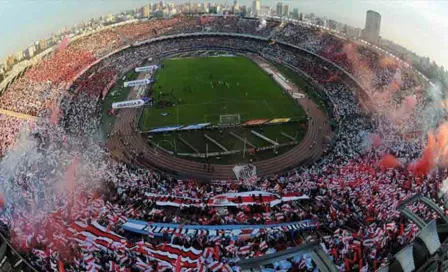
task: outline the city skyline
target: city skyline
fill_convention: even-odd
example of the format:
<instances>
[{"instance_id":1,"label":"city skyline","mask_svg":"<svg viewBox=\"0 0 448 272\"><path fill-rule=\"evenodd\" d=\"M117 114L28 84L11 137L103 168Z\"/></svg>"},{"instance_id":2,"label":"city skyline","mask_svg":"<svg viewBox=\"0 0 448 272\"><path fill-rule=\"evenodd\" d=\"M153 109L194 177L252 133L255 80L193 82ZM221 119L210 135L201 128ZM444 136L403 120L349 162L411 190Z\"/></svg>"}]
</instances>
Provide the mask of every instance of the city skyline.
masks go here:
<instances>
[{"instance_id":1,"label":"city skyline","mask_svg":"<svg viewBox=\"0 0 448 272\"><path fill-rule=\"evenodd\" d=\"M448 12L448 3L421 1L395 1L391 2L381 1L325 1L321 0L311 1L306 0L298 1L285 0L287 1L261 1L261 5L269 5L271 9L275 11L277 2L281 2L290 7L290 11L294 8L298 8L300 12L313 13L319 16L345 23L354 27L364 28L366 11L370 9L377 11L382 17L381 37L395 42L422 56L427 56L440 65L448 68L448 47L443 33L448 29L448 21L442 14ZM0 35L8 42L0 47L0 59L5 59L8 55L24 49L32 43L43 38L48 38L53 33L65 26L71 26L86 20L143 6L152 2L147 0L119 1L115 0L103 1L87 1L83 0L73 1L52 1L44 2L19 0L0 2L0 21L4 27L0 29ZM253 1L240 1L239 4L251 7ZM339 12L342 10L350 10L349 14ZM177 0L172 2L178 4L186 2ZM17 13L23 15L17 21ZM221 0L216 3L225 3Z\"/></svg>"}]
</instances>

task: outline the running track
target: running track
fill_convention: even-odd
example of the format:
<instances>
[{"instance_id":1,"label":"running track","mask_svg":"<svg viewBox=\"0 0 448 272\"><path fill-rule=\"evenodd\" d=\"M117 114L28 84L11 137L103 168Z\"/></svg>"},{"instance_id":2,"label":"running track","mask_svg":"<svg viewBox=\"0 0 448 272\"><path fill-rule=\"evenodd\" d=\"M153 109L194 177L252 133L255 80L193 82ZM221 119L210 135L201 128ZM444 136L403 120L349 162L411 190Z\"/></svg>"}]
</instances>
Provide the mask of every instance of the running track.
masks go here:
<instances>
[{"instance_id":1,"label":"running track","mask_svg":"<svg viewBox=\"0 0 448 272\"><path fill-rule=\"evenodd\" d=\"M226 180L235 179L232 169L234 165L230 165L212 164L215 170L214 172L207 172L204 168L204 163L195 162L170 155L162 151L149 146L145 138L137 132L136 127L137 109L126 109L120 111L115 122L114 135L110 137L107 145L113 156L121 160L134 163L147 168L163 171L181 178L191 178L203 180ZM331 130L326 115L317 106L313 101L307 98L299 99L299 103L307 113L311 119L308 123L307 133L300 143L289 151L283 154L273 158L252 163L257 167L257 176L266 176L276 174L313 161L317 159L323 154L327 139L331 136ZM309 147L315 142L312 148Z\"/></svg>"}]
</instances>

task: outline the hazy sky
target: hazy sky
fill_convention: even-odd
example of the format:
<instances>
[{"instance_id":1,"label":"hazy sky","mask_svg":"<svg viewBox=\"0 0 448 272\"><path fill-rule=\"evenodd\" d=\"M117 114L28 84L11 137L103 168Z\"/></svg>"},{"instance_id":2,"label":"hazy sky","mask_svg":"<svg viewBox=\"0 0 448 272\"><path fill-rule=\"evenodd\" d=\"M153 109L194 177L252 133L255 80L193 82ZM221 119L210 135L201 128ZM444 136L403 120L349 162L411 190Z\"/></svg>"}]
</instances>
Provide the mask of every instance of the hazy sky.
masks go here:
<instances>
[{"instance_id":1,"label":"hazy sky","mask_svg":"<svg viewBox=\"0 0 448 272\"><path fill-rule=\"evenodd\" d=\"M428 56L439 64L448 67L448 39L446 34L448 30L448 0L420 1L403 0L397 1L392 0L386 1L312 0L281 0L285 4L289 4L291 8L297 7L302 12L313 12L319 16L325 16L356 27L364 28L365 12L370 9L374 10L380 13L382 17L381 28L381 34L383 38L392 40L414 51L420 55ZM9 53L15 53L19 49L23 49L33 42L43 37L48 37L50 33L55 32L64 26L69 26L91 18L145 5L152 1L146 0L0 0L0 59L4 59ZM279 1L267 0L261 0L263 5L269 5L273 7ZM240 4L251 4L246 0L240 0ZM175 3L181 3L183 0L176 0ZM226 0L218 0L220 4ZM228 0L229 4L234 0Z\"/></svg>"}]
</instances>

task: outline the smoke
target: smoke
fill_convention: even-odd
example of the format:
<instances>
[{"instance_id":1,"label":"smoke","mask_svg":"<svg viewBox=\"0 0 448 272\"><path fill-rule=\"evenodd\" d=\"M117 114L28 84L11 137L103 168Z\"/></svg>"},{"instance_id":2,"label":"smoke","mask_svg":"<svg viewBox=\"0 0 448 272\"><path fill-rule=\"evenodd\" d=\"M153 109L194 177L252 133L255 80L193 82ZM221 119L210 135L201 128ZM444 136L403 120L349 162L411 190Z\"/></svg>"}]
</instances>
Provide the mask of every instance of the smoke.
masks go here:
<instances>
[{"instance_id":1,"label":"smoke","mask_svg":"<svg viewBox=\"0 0 448 272\"><path fill-rule=\"evenodd\" d=\"M435 131L431 131L428 133L427 142L423 152L421 156L418 160L414 162L409 165L409 170L419 175L427 174L436 167L448 167L448 122L443 122Z\"/></svg>"},{"instance_id":2,"label":"smoke","mask_svg":"<svg viewBox=\"0 0 448 272\"><path fill-rule=\"evenodd\" d=\"M404 98L401 104L398 109L394 112L393 111L390 115L391 120L397 124L399 124L404 121L411 116L412 111L413 111L417 104L417 99L415 95L409 95Z\"/></svg>"},{"instance_id":3,"label":"smoke","mask_svg":"<svg viewBox=\"0 0 448 272\"><path fill-rule=\"evenodd\" d=\"M107 168L107 160L104 152L93 139L83 139L71 137L65 134L63 130L47 123L39 123L34 125L33 129L26 127L22 130L19 138L14 148L9 151L0 163L0 190L5 202L4 212L0 217L1 221L5 222L9 225L11 233L11 241L15 247L25 250L29 250L35 247L48 248L58 251L62 257L69 257L72 253L70 244L67 240L66 230L70 224L77 220L86 220L99 214L102 200L95 198L95 192L101 189Z\"/></svg>"},{"instance_id":4,"label":"smoke","mask_svg":"<svg viewBox=\"0 0 448 272\"><path fill-rule=\"evenodd\" d=\"M59 119L60 110L58 105L56 101L57 100L53 100L50 105L51 114L50 117L50 122L54 125L56 125Z\"/></svg>"},{"instance_id":5,"label":"smoke","mask_svg":"<svg viewBox=\"0 0 448 272\"><path fill-rule=\"evenodd\" d=\"M260 18L259 23L256 29L257 31L261 31L262 29L266 28L267 24L267 21L265 19L261 19Z\"/></svg>"},{"instance_id":6,"label":"smoke","mask_svg":"<svg viewBox=\"0 0 448 272\"><path fill-rule=\"evenodd\" d=\"M397 68L398 66L398 65L397 61L393 58L389 56L383 56L380 61L379 64L381 68Z\"/></svg>"},{"instance_id":7,"label":"smoke","mask_svg":"<svg viewBox=\"0 0 448 272\"><path fill-rule=\"evenodd\" d=\"M426 106L423 110L420 118L421 118L422 131L429 132L437 128L445 119L445 110L443 107L443 95L440 83L434 86L429 85L426 91L429 101Z\"/></svg>"},{"instance_id":8,"label":"smoke","mask_svg":"<svg viewBox=\"0 0 448 272\"><path fill-rule=\"evenodd\" d=\"M387 154L380 160L379 165L381 169L384 169L397 168L401 166L401 162L394 156L390 154Z\"/></svg>"},{"instance_id":9,"label":"smoke","mask_svg":"<svg viewBox=\"0 0 448 272\"><path fill-rule=\"evenodd\" d=\"M363 150L365 152L372 150L373 148L376 149L382 145L383 141L380 135L376 133L370 133L366 131L361 131L359 134L360 139L362 139L361 142L361 150Z\"/></svg>"},{"instance_id":10,"label":"smoke","mask_svg":"<svg viewBox=\"0 0 448 272\"><path fill-rule=\"evenodd\" d=\"M64 52L67 47L68 46L70 42L70 38L67 36L64 37L64 38L58 46L57 49L58 52L60 53Z\"/></svg>"}]
</instances>

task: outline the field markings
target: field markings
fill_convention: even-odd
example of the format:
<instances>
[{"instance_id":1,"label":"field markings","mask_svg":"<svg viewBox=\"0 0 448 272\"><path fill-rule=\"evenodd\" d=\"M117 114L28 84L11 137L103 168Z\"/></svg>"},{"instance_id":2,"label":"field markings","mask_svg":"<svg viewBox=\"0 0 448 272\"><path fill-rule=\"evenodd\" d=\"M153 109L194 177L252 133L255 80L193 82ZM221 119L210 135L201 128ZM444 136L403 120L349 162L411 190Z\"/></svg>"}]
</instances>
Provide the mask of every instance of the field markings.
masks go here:
<instances>
[{"instance_id":1,"label":"field markings","mask_svg":"<svg viewBox=\"0 0 448 272\"><path fill-rule=\"evenodd\" d=\"M274 115L274 112L273 111L266 100L262 100L264 101L264 103L270 112Z\"/></svg>"}]
</instances>

